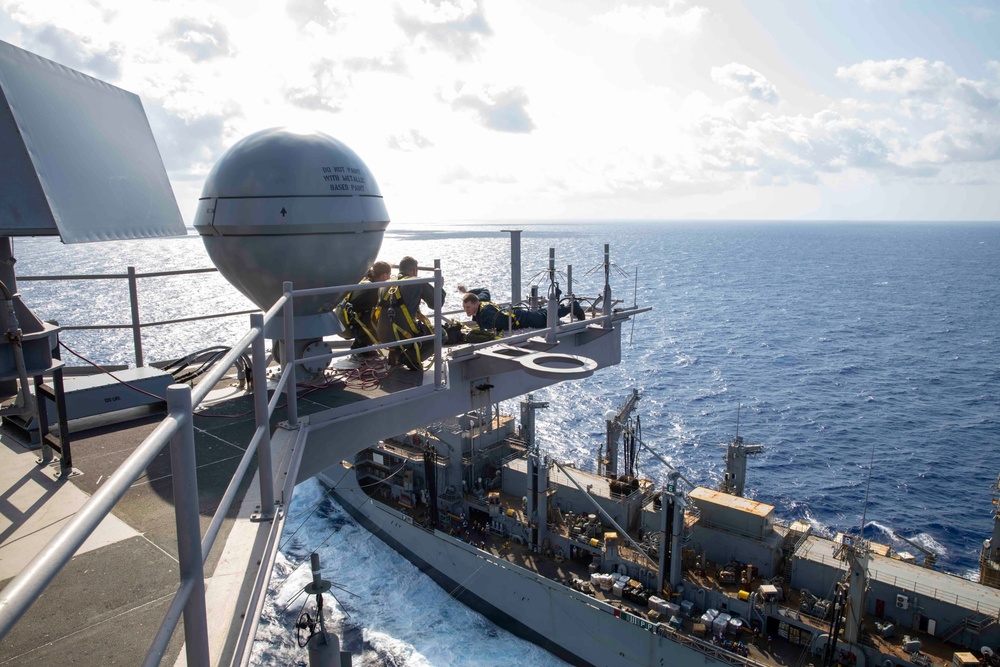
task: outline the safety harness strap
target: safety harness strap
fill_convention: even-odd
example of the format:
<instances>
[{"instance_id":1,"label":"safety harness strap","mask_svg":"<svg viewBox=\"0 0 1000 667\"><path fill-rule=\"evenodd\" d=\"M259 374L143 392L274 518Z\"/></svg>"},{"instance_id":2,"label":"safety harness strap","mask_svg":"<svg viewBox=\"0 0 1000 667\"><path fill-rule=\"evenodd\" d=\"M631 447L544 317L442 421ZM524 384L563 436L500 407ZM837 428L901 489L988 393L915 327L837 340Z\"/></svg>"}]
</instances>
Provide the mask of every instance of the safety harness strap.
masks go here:
<instances>
[{"instance_id":1,"label":"safety harness strap","mask_svg":"<svg viewBox=\"0 0 1000 667\"><path fill-rule=\"evenodd\" d=\"M421 334L421 332L409 310L400 298L398 286L394 285L388 289L376 310L376 319L381 316L382 302L386 304L385 308L389 311L391 319L391 329L395 340L405 340ZM392 314L395 309L399 310L409 330L405 329L397 324ZM412 344L413 353L419 366L423 363L420 344ZM425 316L417 310L417 317L430 329L429 324ZM401 348L400 353L409 354L407 350Z\"/></svg>"},{"instance_id":2,"label":"safety harness strap","mask_svg":"<svg viewBox=\"0 0 1000 667\"><path fill-rule=\"evenodd\" d=\"M487 306L491 306L497 310L497 315L494 319L494 329L496 329L496 318L502 315L508 318L509 321L512 322L512 328L520 328L520 324L516 316L510 311L505 310L496 305L491 302L485 301L481 301L481 308Z\"/></svg>"}]
</instances>

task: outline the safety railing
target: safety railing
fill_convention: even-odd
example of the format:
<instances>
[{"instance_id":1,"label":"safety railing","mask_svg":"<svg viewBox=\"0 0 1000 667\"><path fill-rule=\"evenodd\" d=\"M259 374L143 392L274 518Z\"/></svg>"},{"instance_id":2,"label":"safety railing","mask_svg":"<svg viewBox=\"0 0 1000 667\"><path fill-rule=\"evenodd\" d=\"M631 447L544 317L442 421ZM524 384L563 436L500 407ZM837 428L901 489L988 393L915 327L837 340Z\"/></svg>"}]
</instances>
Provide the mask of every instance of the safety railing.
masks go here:
<instances>
[{"instance_id":1,"label":"safety railing","mask_svg":"<svg viewBox=\"0 0 1000 667\"><path fill-rule=\"evenodd\" d=\"M265 520L276 516L269 429L270 421L283 392L287 395L288 429L297 427L296 366L307 363L374 349L384 349L434 340L435 346L435 387L443 387L441 271L436 265L433 278L410 278L410 284L432 283L435 287L435 325L433 334L364 348L298 359L294 356L294 298L386 286L391 283L370 283L301 290L294 290L291 283L283 283L284 293L267 313L252 312L249 330L193 389L187 385L170 385L166 395L168 415L105 482L57 536L0 593L0 640L6 635L169 442L175 510L178 529L178 557L181 582L147 654L144 665L159 665L183 613L187 663L209 664L209 650L205 594L204 565L255 453L257 453L261 499L259 516ZM194 446L194 411L248 347L251 351L255 421L255 432L202 538L200 534L198 491ZM280 314L284 314L284 341L287 358L270 400L267 395L265 325Z\"/></svg>"},{"instance_id":2,"label":"safety railing","mask_svg":"<svg viewBox=\"0 0 1000 667\"><path fill-rule=\"evenodd\" d=\"M879 571L875 566L869 566L869 575L872 579L899 589L923 595L936 601L951 604L995 618L1000 619L1000 608L994 602L963 596L953 592L906 579L892 574Z\"/></svg>"},{"instance_id":3,"label":"safety railing","mask_svg":"<svg viewBox=\"0 0 1000 667\"><path fill-rule=\"evenodd\" d=\"M444 388L443 345L443 318L442 307L443 279L440 267L440 261L436 259L432 277L424 278L415 277L406 279L406 285L413 286L432 283L434 291L434 325L431 334L346 350L339 350L328 353L301 358L286 366L283 376L287 373L292 375L291 381L295 380L295 366L320 362L329 362L334 359L353 354L362 354L370 351L390 349L411 345L421 345L427 342L433 342L434 346L433 363L434 389ZM399 280L348 285L294 290L291 282L283 283L284 299L291 301L296 297L322 296L330 293L398 286ZM294 351L294 322L292 317L284 317L284 350ZM297 405L290 395L288 403L288 424L293 428L298 424Z\"/></svg>"},{"instance_id":4,"label":"safety railing","mask_svg":"<svg viewBox=\"0 0 1000 667\"><path fill-rule=\"evenodd\" d=\"M0 638L4 637L44 590L168 443L170 447L172 486L178 530L178 559L181 578L180 586L143 662L147 665L159 664L182 612L184 617L187 658L189 664L209 664L208 639L205 599L204 564L254 454L259 451L259 478L261 490L261 516L272 517L274 513L273 485L268 422L275 406L268 404L263 333L265 322L281 310L286 301L283 296L267 315L251 314L251 329L205 377L194 390L188 385L171 385L167 391L168 415L104 483L58 535L45 546L34 560L0 592ZM249 345L252 354L254 403L256 412L256 430L203 538L200 534L199 501L195 458L193 411Z\"/></svg>"},{"instance_id":5,"label":"safety railing","mask_svg":"<svg viewBox=\"0 0 1000 667\"><path fill-rule=\"evenodd\" d=\"M105 330L130 329L132 333L135 363L137 367L142 367L144 363L142 332L144 328L156 327L198 321L245 315L259 311L255 309L218 313L142 323L139 311L139 279L158 278L219 272L214 268L195 269L141 273L137 273L134 266L128 266L125 274L48 275L44 276L18 276L18 282L88 281L101 280L128 280L130 323L121 323L86 325L60 325L61 330L68 331Z\"/></svg>"}]
</instances>

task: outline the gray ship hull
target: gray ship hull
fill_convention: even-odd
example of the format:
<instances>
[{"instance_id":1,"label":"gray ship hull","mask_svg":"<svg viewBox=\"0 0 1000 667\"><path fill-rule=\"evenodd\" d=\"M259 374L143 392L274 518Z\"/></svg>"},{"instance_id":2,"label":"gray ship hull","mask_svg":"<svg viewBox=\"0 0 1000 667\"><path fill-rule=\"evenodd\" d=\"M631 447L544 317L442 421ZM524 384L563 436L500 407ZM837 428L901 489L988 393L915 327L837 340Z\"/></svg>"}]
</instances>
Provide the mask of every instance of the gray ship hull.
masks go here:
<instances>
[{"instance_id":1,"label":"gray ship hull","mask_svg":"<svg viewBox=\"0 0 1000 667\"><path fill-rule=\"evenodd\" d=\"M431 532L410 522L404 515L369 498L353 479L344 479L331 491L334 498L363 526L427 574L440 586L465 604L511 632L546 649L571 664L598 667L612 667L632 665L681 667L746 663L746 658L728 654L721 660L717 648L688 636L679 635L549 579L478 549L440 531Z\"/></svg>"}]
</instances>

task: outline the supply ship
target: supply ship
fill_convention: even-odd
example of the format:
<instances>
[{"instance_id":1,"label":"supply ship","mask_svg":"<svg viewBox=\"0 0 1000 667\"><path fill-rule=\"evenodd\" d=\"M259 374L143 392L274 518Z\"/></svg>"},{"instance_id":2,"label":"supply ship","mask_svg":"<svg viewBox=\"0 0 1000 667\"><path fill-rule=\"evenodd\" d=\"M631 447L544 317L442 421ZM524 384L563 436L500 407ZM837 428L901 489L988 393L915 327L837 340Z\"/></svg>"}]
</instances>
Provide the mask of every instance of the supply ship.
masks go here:
<instances>
[{"instance_id":1,"label":"supply ship","mask_svg":"<svg viewBox=\"0 0 1000 667\"><path fill-rule=\"evenodd\" d=\"M662 485L641 477L634 463L642 443L629 424L638 393L607 418L608 432L593 474L547 458L535 444L533 392L557 383L579 380L621 362L622 326L649 308L624 302L610 291L610 247L604 247L604 287L581 322L555 317L560 291L552 248L544 283L548 303L521 294L520 231L511 230L511 303L548 308L548 326L472 344L445 345L443 303L435 298L429 335L350 350L333 310L349 291L390 286L359 282L378 252L389 217L374 175L355 152L329 135L271 128L245 137L221 158L205 182L194 225L219 273L255 305L247 331L232 344L153 364L145 358L136 282L190 271L91 276L128 281L130 322L106 327L132 330L135 367L70 372L63 331L101 326L41 320L18 293L12 236L57 236L67 243L186 235L141 102L133 94L0 41L0 134L6 177L0 187L0 277L5 307L0 310L0 372L5 518L0 547L0 647L7 662L49 664L72 659L82 664L252 664L254 643L295 484L321 474L350 513L463 601L572 663L597 665L866 664L996 664L1000 529L983 546L981 583L942 574L853 535L827 540L800 524L782 525L771 506L742 498L746 460L757 447L734 439L722 490L693 487L675 470ZM371 382L352 382L343 358L425 342L434 352L422 370L382 369ZM304 621L311 665L351 664L351 655L325 627ZM315 559L308 593L320 603L329 585ZM523 398L520 425L492 406ZM444 285L437 262L409 284ZM181 311L176 322L218 317ZM351 174L351 191L338 188L339 174ZM34 280L77 279L48 274Z\"/></svg>"},{"instance_id":2,"label":"supply ship","mask_svg":"<svg viewBox=\"0 0 1000 667\"><path fill-rule=\"evenodd\" d=\"M820 536L806 522L781 522L773 506L743 497L748 459L764 450L738 436L726 445L726 472L718 489L695 486L641 440L638 418L630 417L640 399L635 389L619 409L606 414L607 438L596 449L596 473L545 457L535 442L535 411L549 406L529 396L520 403L520 423L489 406L388 438L320 477L341 505L365 527L412 562L449 593L502 626L576 665L963 665L998 664L993 652L1000 639L1000 593L995 584L1000 520L994 509L994 533L984 544L979 583L935 570L932 552L921 558L853 535ZM659 485L636 474L638 449L645 448L671 471Z\"/></svg>"}]
</instances>

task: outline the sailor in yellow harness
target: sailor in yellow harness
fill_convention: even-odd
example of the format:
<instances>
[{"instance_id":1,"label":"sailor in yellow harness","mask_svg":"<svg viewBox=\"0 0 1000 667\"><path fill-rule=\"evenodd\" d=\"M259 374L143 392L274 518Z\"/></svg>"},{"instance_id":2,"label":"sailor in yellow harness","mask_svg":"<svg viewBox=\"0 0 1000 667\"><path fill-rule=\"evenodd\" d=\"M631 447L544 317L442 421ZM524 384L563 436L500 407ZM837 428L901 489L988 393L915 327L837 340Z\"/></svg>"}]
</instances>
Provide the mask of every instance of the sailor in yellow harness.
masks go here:
<instances>
[{"instance_id":1,"label":"sailor in yellow harness","mask_svg":"<svg viewBox=\"0 0 1000 667\"><path fill-rule=\"evenodd\" d=\"M376 334L380 343L392 342L430 334L433 330L427 319L420 311L420 301L433 308L434 292L432 284L406 285L405 280L418 276L418 264L414 258L407 256L400 261L399 267L400 271L395 280L398 284L380 290L380 296L377 312ZM433 355L433 342L428 342L420 345L406 345L390 350L390 363L395 362L402 363L412 370L422 370L424 361ZM446 295L442 289L442 303Z\"/></svg>"},{"instance_id":2,"label":"sailor in yellow harness","mask_svg":"<svg viewBox=\"0 0 1000 667\"><path fill-rule=\"evenodd\" d=\"M373 345L378 342L374 332L375 328L374 314L379 300L379 289L357 289L347 294L338 311L344 325L353 337L352 350ZM388 281L391 275L391 267L389 263L382 261L376 261L360 283L371 283ZM365 354L366 357L378 357L378 352L372 351Z\"/></svg>"}]
</instances>

